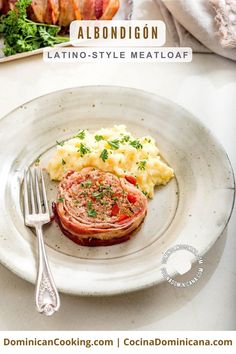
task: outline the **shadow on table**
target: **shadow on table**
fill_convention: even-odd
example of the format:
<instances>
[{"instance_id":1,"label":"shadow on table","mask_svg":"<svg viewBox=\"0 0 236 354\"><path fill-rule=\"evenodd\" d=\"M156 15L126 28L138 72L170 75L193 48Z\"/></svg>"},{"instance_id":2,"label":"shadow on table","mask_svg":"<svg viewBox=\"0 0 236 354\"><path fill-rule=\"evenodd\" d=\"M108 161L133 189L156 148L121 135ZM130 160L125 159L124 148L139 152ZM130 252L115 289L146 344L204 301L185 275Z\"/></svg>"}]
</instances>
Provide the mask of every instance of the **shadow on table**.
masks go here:
<instances>
[{"instance_id":1,"label":"shadow on table","mask_svg":"<svg viewBox=\"0 0 236 354\"><path fill-rule=\"evenodd\" d=\"M1 315L0 324L0 330L134 330L155 323L177 311L191 301L207 284L217 267L225 246L227 232L225 232L211 249L204 257L204 276L194 285L187 288L176 288L170 285L166 282L158 285L151 288L128 294L110 297L79 297L61 294L62 305L59 313L50 318L46 318L39 314L35 311L33 301L34 287L30 284L16 276L6 269L1 266L1 279L0 302ZM171 318L169 321L171 331Z\"/></svg>"}]
</instances>

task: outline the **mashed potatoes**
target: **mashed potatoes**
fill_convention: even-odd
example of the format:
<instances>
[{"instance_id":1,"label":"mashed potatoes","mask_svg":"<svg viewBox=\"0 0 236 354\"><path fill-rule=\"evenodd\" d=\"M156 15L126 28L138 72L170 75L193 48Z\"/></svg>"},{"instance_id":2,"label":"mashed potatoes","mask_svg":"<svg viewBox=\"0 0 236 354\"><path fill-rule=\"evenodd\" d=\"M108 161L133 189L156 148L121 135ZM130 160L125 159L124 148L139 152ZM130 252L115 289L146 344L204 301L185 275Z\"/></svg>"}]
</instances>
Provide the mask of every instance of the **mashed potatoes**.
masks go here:
<instances>
[{"instance_id":1,"label":"mashed potatoes","mask_svg":"<svg viewBox=\"0 0 236 354\"><path fill-rule=\"evenodd\" d=\"M174 175L174 170L161 160L158 148L156 147L154 139L149 136L138 138L134 138L126 129L125 125L119 125L112 128L104 128L92 134L86 130L79 131L78 134L71 139L63 142L57 142L57 149L55 154L48 163L47 170L52 180L60 180L65 172L69 170L80 171L82 168L91 166L113 173L119 177L130 176L135 176L137 183L137 187L141 189L145 195L152 198L154 194L154 189L155 185L165 185Z\"/></svg>"}]
</instances>

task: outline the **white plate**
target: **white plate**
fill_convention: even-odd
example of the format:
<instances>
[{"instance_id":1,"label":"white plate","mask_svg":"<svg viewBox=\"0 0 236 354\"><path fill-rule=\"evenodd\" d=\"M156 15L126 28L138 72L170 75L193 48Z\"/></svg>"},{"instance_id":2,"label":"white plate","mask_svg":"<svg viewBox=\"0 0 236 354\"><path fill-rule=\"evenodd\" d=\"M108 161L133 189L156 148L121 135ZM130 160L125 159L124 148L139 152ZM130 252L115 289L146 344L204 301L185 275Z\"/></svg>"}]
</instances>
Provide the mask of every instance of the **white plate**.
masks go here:
<instances>
[{"instance_id":1,"label":"white plate","mask_svg":"<svg viewBox=\"0 0 236 354\"><path fill-rule=\"evenodd\" d=\"M27 52L21 53L20 53L6 57L5 57L3 52L4 42L2 38L0 38L0 64L6 62L23 58L43 53L43 48ZM120 6L119 10L113 19L116 20L129 20L132 18L133 10L133 0L120 0ZM69 45L69 41L68 43L63 43L55 46L58 47L64 47Z\"/></svg>"},{"instance_id":2,"label":"white plate","mask_svg":"<svg viewBox=\"0 0 236 354\"><path fill-rule=\"evenodd\" d=\"M61 234L55 223L44 229L48 255L56 283L60 290L68 293L88 295L107 295L126 292L150 286L163 281L160 269L163 252L172 246L178 244L187 244L196 248L201 255L209 249L224 230L231 214L234 198L234 179L230 163L223 149L206 128L188 112L179 106L158 96L134 89L102 86L90 86L59 91L36 99L18 108L0 121L0 148L1 152L0 187L0 261L20 276L32 282L36 279L36 239L31 230L25 227L20 203L21 197L20 187L24 168L30 166L40 154L43 166L55 147L56 141L68 138L80 129L87 128L93 130L102 127L123 123L136 136L151 134L156 140L159 148L170 165L175 169L176 177L166 186L156 190L154 199L149 202L148 214L144 224L134 237L129 241L120 245L91 248L78 246ZM48 181L50 200L55 198L55 186Z\"/></svg>"}]
</instances>

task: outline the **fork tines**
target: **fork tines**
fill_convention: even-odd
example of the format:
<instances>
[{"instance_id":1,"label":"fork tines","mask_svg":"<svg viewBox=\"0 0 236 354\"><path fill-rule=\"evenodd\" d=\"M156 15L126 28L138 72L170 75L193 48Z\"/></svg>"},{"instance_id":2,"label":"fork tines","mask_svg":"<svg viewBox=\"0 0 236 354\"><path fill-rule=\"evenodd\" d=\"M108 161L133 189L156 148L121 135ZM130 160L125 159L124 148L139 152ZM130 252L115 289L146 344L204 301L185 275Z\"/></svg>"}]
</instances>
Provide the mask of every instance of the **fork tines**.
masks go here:
<instances>
[{"instance_id":1,"label":"fork tines","mask_svg":"<svg viewBox=\"0 0 236 354\"><path fill-rule=\"evenodd\" d=\"M44 179L42 169L36 168L30 168L24 171L24 206L25 216L29 215L38 214L49 214L48 202L47 201L46 191Z\"/></svg>"}]
</instances>

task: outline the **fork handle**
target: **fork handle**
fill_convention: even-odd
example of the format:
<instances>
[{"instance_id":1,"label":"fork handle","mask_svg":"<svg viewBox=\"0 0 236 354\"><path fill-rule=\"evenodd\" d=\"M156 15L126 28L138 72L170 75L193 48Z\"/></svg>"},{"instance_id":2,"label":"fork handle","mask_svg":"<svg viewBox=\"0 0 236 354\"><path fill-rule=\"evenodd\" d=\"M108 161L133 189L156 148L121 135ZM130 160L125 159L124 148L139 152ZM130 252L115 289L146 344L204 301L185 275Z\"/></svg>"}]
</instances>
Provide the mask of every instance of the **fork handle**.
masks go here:
<instances>
[{"instance_id":1,"label":"fork handle","mask_svg":"<svg viewBox=\"0 0 236 354\"><path fill-rule=\"evenodd\" d=\"M36 288L35 295L35 299L36 307L39 312L48 316L50 316L59 309L60 305L60 298L53 279L48 262L46 253L45 248L42 229L42 225L36 227L36 231L38 242L38 270Z\"/></svg>"}]
</instances>

